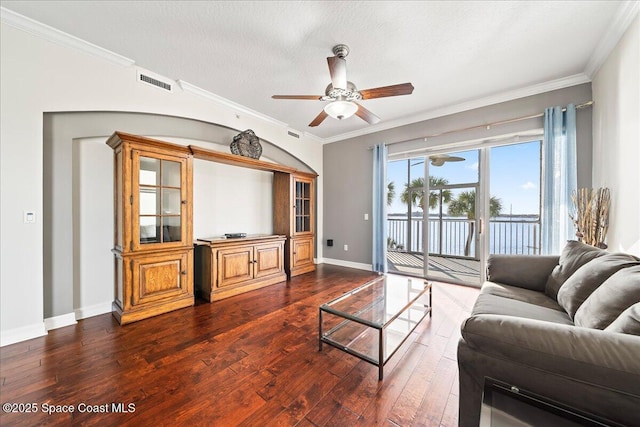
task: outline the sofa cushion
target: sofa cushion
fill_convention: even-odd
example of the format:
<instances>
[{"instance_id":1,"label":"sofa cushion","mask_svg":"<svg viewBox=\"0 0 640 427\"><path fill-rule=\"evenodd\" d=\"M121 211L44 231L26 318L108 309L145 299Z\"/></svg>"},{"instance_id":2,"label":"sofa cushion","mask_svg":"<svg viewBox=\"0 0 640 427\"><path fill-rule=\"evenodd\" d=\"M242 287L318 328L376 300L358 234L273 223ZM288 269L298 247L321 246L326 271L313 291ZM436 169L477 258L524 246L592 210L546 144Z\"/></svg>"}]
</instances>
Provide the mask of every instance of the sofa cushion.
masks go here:
<instances>
[{"instance_id":1,"label":"sofa cushion","mask_svg":"<svg viewBox=\"0 0 640 427\"><path fill-rule=\"evenodd\" d=\"M487 292L481 292L476 301L471 314L472 316L484 314L495 315L503 315L544 321L561 324L570 325L574 325L571 319L564 311L542 306L528 302L518 300L501 296L493 295Z\"/></svg>"},{"instance_id":2,"label":"sofa cushion","mask_svg":"<svg viewBox=\"0 0 640 427\"><path fill-rule=\"evenodd\" d=\"M559 255L548 256L538 255L520 255L491 254L487 261L487 279L492 282L505 284L542 292L544 292L546 283L552 271L559 262Z\"/></svg>"},{"instance_id":3,"label":"sofa cushion","mask_svg":"<svg viewBox=\"0 0 640 427\"><path fill-rule=\"evenodd\" d=\"M562 307L555 301L548 297L545 293L537 291L521 288L517 286L512 286L501 283L485 282L482 287L481 292L502 297L516 300L556 310L564 311Z\"/></svg>"},{"instance_id":4,"label":"sofa cushion","mask_svg":"<svg viewBox=\"0 0 640 427\"><path fill-rule=\"evenodd\" d=\"M620 253L614 253L601 256L583 265L576 271L563 283L558 292L557 298L559 306L562 306L572 319L579 308L595 290L615 273L624 268L639 264L638 259L631 255Z\"/></svg>"},{"instance_id":5,"label":"sofa cushion","mask_svg":"<svg viewBox=\"0 0 640 427\"><path fill-rule=\"evenodd\" d=\"M605 328L605 331L610 332L615 332L636 335L640 336L640 303L636 303L628 308L617 317L610 325Z\"/></svg>"},{"instance_id":6,"label":"sofa cushion","mask_svg":"<svg viewBox=\"0 0 640 427\"><path fill-rule=\"evenodd\" d=\"M620 316L621 313L631 306L640 302L640 265L630 267L621 269L610 277L590 295L577 311L574 318L576 326L604 329Z\"/></svg>"},{"instance_id":7,"label":"sofa cushion","mask_svg":"<svg viewBox=\"0 0 640 427\"><path fill-rule=\"evenodd\" d=\"M554 268L546 283L545 292L552 299L557 300L557 295L558 291L564 282L579 268L583 265L592 260L607 253L603 250L577 241L568 241L559 258L559 265Z\"/></svg>"}]
</instances>

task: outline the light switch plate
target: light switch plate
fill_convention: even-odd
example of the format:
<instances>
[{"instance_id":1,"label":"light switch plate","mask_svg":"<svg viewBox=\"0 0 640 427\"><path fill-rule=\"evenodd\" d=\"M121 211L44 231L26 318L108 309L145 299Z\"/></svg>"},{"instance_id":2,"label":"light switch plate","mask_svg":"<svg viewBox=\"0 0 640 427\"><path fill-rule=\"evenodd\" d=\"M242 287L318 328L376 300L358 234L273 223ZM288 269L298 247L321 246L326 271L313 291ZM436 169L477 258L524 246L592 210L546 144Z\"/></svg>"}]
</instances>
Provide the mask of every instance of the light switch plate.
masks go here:
<instances>
[{"instance_id":1,"label":"light switch plate","mask_svg":"<svg viewBox=\"0 0 640 427\"><path fill-rule=\"evenodd\" d=\"M24 211L24 223L29 224L36 223L36 213L33 211Z\"/></svg>"}]
</instances>

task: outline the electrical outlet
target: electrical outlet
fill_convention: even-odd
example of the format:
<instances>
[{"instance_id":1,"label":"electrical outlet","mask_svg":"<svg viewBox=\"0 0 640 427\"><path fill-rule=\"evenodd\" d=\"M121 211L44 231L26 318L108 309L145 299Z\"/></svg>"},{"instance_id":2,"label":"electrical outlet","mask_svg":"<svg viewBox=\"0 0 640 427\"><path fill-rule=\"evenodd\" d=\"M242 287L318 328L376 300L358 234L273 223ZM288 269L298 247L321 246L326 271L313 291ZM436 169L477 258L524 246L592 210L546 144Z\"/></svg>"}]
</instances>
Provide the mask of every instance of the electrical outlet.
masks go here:
<instances>
[{"instance_id":1,"label":"electrical outlet","mask_svg":"<svg viewBox=\"0 0 640 427\"><path fill-rule=\"evenodd\" d=\"M346 243L344 246L344 251L348 251L348 246Z\"/></svg>"},{"instance_id":2,"label":"electrical outlet","mask_svg":"<svg viewBox=\"0 0 640 427\"><path fill-rule=\"evenodd\" d=\"M369 220L369 214L367 213L364 214L364 219L365 221Z\"/></svg>"}]
</instances>

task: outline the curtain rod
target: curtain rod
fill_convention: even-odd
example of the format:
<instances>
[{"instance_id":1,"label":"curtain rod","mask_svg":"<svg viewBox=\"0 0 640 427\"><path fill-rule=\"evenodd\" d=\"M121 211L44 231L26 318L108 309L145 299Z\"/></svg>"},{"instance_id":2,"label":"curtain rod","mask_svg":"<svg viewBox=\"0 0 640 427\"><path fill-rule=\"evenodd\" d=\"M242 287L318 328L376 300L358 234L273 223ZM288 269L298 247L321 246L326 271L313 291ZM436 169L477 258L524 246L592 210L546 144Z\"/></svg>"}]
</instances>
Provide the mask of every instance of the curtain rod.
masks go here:
<instances>
[{"instance_id":1,"label":"curtain rod","mask_svg":"<svg viewBox=\"0 0 640 427\"><path fill-rule=\"evenodd\" d=\"M520 121L544 116L544 112L537 114L499 121L491 123L464 128L441 132L436 134L429 135L422 137L405 140L386 143L387 146L405 142L416 141L423 138L425 141L430 138L460 132L482 128L486 128L488 130L493 126L501 125ZM591 107L594 103L593 101L589 101L578 105L577 104L576 109L581 109ZM566 107L561 110L566 112ZM373 147L369 148L373 150Z\"/></svg>"}]
</instances>

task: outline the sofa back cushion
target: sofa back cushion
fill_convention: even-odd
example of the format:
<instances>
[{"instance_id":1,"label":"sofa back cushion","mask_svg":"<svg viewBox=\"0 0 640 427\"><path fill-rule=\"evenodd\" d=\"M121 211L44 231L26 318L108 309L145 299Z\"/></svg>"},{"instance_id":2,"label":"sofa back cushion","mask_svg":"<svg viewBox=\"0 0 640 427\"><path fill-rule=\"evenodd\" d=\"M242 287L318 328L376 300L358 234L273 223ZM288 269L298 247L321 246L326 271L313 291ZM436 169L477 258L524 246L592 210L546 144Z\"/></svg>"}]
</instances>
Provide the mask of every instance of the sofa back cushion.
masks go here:
<instances>
[{"instance_id":1,"label":"sofa back cushion","mask_svg":"<svg viewBox=\"0 0 640 427\"><path fill-rule=\"evenodd\" d=\"M640 265L621 269L610 277L590 295L575 313L574 320L577 326L609 330L609 326L612 326L612 322L617 322L616 328L622 330L627 328L627 324L633 326L634 318L639 321L640 299ZM623 316L622 313L633 305L637 306L636 311L630 311Z\"/></svg>"},{"instance_id":2,"label":"sofa back cushion","mask_svg":"<svg viewBox=\"0 0 640 427\"><path fill-rule=\"evenodd\" d=\"M640 336L640 303L636 303L620 314L610 325L605 328L605 331L629 334Z\"/></svg>"},{"instance_id":3,"label":"sofa back cushion","mask_svg":"<svg viewBox=\"0 0 640 427\"><path fill-rule=\"evenodd\" d=\"M576 241L568 241L560 256L559 263L553 270L546 283L545 292L550 298L557 300L557 295L560 288L565 281L577 270L583 265L592 260L600 256L607 254L607 252L601 249Z\"/></svg>"},{"instance_id":4,"label":"sofa back cushion","mask_svg":"<svg viewBox=\"0 0 640 427\"><path fill-rule=\"evenodd\" d=\"M563 283L558 292L558 304L563 307L573 320L578 309L596 289L619 270L636 265L640 265L639 260L632 255L620 253L611 253L596 258L585 264L576 271Z\"/></svg>"}]
</instances>

